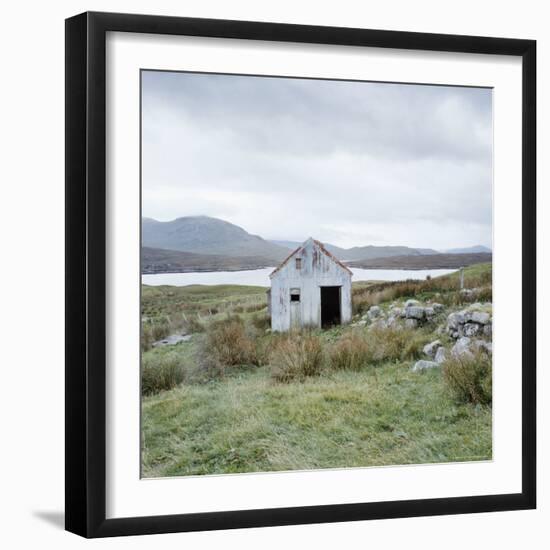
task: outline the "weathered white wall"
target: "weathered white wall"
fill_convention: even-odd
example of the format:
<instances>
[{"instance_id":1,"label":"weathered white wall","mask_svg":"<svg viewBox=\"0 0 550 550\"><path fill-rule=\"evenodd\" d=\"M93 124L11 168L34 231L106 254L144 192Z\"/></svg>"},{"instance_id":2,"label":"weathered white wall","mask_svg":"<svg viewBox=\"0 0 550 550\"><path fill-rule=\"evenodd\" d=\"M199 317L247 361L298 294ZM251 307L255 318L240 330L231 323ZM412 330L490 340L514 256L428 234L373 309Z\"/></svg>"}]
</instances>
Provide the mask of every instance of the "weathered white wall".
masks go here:
<instances>
[{"instance_id":1,"label":"weathered white wall","mask_svg":"<svg viewBox=\"0 0 550 550\"><path fill-rule=\"evenodd\" d=\"M303 327L321 327L321 315L320 286L341 286L341 317L342 323L350 322L352 314L351 301L351 273L341 266L335 260L323 253L318 245L310 238L299 251L295 253L283 267L273 274L271 281L271 309L272 331L288 331L291 326L291 318L295 319L299 315ZM300 288L300 302L290 302L290 292L292 288ZM296 258L301 258L302 262L301 269L296 269ZM299 307L299 313L291 309Z\"/></svg>"}]
</instances>

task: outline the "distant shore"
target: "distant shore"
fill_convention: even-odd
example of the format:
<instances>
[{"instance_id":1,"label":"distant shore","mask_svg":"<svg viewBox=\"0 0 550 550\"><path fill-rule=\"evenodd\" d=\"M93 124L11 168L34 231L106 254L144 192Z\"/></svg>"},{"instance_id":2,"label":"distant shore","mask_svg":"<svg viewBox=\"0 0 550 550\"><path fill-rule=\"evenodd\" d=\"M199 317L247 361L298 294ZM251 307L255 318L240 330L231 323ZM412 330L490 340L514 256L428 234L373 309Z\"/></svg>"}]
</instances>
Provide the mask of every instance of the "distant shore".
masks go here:
<instances>
[{"instance_id":1,"label":"distant shore","mask_svg":"<svg viewBox=\"0 0 550 550\"><path fill-rule=\"evenodd\" d=\"M237 266L214 268L204 268L191 266L187 268L185 267L180 267L172 269L168 268L166 269L142 269L141 274L144 275L167 274L190 273L209 273L226 272L249 271L253 271L261 269L271 268L275 269L276 266L262 265L258 265L256 266Z\"/></svg>"},{"instance_id":2,"label":"distant shore","mask_svg":"<svg viewBox=\"0 0 550 550\"><path fill-rule=\"evenodd\" d=\"M471 254L442 254L407 256L395 256L375 259L354 261L344 261L343 263L349 267L373 270L406 270L413 271L443 269L456 269L473 265L492 262L492 253L473 253ZM190 273L206 273L252 271L276 267L273 262L261 262L257 264L252 264L248 261L239 262L239 258L232 258L231 261L219 261L219 265L203 265L196 263L189 265L149 262L146 266L142 265L142 275Z\"/></svg>"},{"instance_id":3,"label":"distant shore","mask_svg":"<svg viewBox=\"0 0 550 550\"><path fill-rule=\"evenodd\" d=\"M402 270L452 269L457 269L477 264L492 263L492 253L471 253L469 254L441 254L410 256L396 256L384 258L347 262L346 266L367 269Z\"/></svg>"}]
</instances>

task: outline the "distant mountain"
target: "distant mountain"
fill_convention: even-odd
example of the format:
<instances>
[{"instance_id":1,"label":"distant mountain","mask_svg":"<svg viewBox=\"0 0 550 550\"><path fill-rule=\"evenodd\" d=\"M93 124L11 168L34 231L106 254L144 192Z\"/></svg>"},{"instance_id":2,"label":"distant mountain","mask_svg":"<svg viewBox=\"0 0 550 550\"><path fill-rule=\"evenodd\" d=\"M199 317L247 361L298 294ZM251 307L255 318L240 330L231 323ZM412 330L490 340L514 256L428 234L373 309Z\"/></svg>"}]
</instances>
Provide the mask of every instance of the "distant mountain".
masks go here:
<instances>
[{"instance_id":1,"label":"distant mountain","mask_svg":"<svg viewBox=\"0 0 550 550\"><path fill-rule=\"evenodd\" d=\"M141 252L141 272L145 274L160 273L210 272L213 271L229 271L253 269L257 269L274 266L274 261L256 256L252 257L231 257L220 255L212 255L178 251L148 247L143 246Z\"/></svg>"},{"instance_id":2,"label":"distant mountain","mask_svg":"<svg viewBox=\"0 0 550 550\"><path fill-rule=\"evenodd\" d=\"M328 250L341 260L351 261L358 260L364 260L376 258L381 258L406 255L415 256L420 254L416 249L403 246L375 246L371 245L360 247L354 247L347 249L340 248L332 245L324 245Z\"/></svg>"},{"instance_id":3,"label":"distant mountain","mask_svg":"<svg viewBox=\"0 0 550 550\"><path fill-rule=\"evenodd\" d=\"M288 249L292 251L299 247L304 243L296 241L280 240L270 240L267 242L270 242L278 246L280 246Z\"/></svg>"},{"instance_id":4,"label":"distant mountain","mask_svg":"<svg viewBox=\"0 0 550 550\"><path fill-rule=\"evenodd\" d=\"M221 255L227 257L259 257L267 260L273 265L282 260L289 254L287 249L267 241L258 236L250 234L241 227L219 219L205 216L191 216L179 218L168 222L162 222L149 218L142 218L142 246L146 247L204 254Z\"/></svg>"},{"instance_id":5,"label":"distant mountain","mask_svg":"<svg viewBox=\"0 0 550 550\"><path fill-rule=\"evenodd\" d=\"M448 249L441 252L448 254L461 254L484 253L492 253L491 249L485 246L481 245L477 245L475 246L460 248Z\"/></svg>"},{"instance_id":6,"label":"distant mountain","mask_svg":"<svg viewBox=\"0 0 550 550\"><path fill-rule=\"evenodd\" d=\"M146 217L142 218L142 270L145 273L252 269L277 265L303 243L297 241L281 240L268 241L236 225L223 220L206 216L188 216L165 222ZM483 246L451 249L442 254L435 250L427 248L414 248L403 246L363 246L344 248L325 243L325 248L339 259L357 267L387 267L399 266L403 268L456 267L479 261L490 261L491 250Z\"/></svg>"},{"instance_id":7,"label":"distant mountain","mask_svg":"<svg viewBox=\"0 0 550 550\"><path fill-rule=\"evenodd\" d=\"M373 246L353 247L348 249L336 246L329 243L323 243L326 249L342 261L365 260L375 258L391 257L395 256L408 255L414 256L419 255L438 254L438 251L425 248L419 249L402 246ZM290 250L294 250L302 244L302 242L281 240L272 240L270 242L286 248Z\"/></svg>"},{"instance_id":8,"label":"distant mountain","mask_svg":"<svg viewBox=\"0 0 550 550\"><path fill-rule=\"evenodd\" d=\"M436 250L428 248L416 248L417 251L422 255L429 255L440 254L440 252Z\"/></svg>"}]
</instances>

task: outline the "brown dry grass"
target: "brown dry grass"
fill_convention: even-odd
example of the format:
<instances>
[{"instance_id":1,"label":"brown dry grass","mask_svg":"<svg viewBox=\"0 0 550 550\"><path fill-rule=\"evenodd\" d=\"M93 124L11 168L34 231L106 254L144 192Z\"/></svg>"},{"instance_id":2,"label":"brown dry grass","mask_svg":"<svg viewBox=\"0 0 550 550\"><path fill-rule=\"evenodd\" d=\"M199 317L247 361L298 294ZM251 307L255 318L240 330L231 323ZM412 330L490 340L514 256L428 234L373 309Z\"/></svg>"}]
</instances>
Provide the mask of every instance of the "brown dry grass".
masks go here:
<instances>
[{"instance_id":1,"label":"brown dry grass","mask_svg":"<svg viewBox=\"0 0 550 550\"><path fill-rule=\"evenodd\" d=\"M357 331L352 331L344 334L330 349L329 356L331 368L335 370L351 370L356 371L366 367L372 358L371 353L371 349L364 335Z\"/></svg>"},{"instance_id":2,"label":"brown dry grass","mask_svg":"<svg viewBox=\"0 0 550 550\"><path fill-rule=\"evenodd\" d=\"M272 377L279 382L304 381L307 377L315 376L320 374L323 366L324 357L321 339L317 336L310 334L290 334L286 337L278 338L270 354L270 363L272 367Z\"/></svg>"},{"instance_id":3,"label":"brown dry grass","mask_svg":"<svg viewBox=\"0 0 550 550\"><path fill-rule=\"evenodd\" d=\"M204 343L204 352L212 357L213 360L223 366L252 365L259 365L261 361L255 336L248 331L243 321L237 317L230 317L224 320L213 322L208 326Z\"/></svg>"}]
</instances>

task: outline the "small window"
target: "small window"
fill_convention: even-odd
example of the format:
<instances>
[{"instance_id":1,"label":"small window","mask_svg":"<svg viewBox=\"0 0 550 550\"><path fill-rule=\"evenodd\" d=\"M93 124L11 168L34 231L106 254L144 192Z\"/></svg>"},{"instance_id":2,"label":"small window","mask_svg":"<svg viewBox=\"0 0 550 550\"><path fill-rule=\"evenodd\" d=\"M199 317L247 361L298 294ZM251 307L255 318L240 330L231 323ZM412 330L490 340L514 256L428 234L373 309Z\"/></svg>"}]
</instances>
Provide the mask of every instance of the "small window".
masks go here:
<instances>
[{"instance_id":1,"label":"small window","mask_svg":"<svg viewBox=\"0 0 550 550\"><path fill-rule=\"evenodd\" d=\"M299 270L301 269L302 261L302 259L300 258L296 258L295 263L296 261L296 269Z\"/></svg>"},{"instance_id":2,"label":"small window","mask_svg":"<svg viewBox=\"0 0 550 550\"><path fill-rule=\"evenodd\" d=\"M291 288L293 289L290 289L290 298L291 302L300 302L300 289L295 288Z\"/></svg>"}]
</instances>

